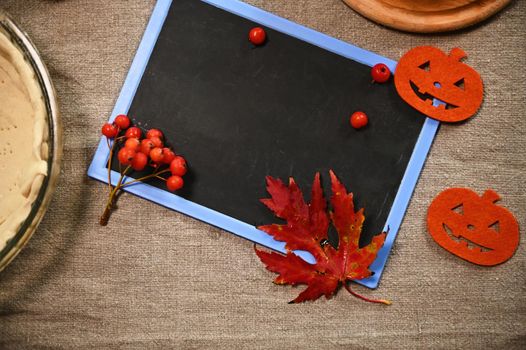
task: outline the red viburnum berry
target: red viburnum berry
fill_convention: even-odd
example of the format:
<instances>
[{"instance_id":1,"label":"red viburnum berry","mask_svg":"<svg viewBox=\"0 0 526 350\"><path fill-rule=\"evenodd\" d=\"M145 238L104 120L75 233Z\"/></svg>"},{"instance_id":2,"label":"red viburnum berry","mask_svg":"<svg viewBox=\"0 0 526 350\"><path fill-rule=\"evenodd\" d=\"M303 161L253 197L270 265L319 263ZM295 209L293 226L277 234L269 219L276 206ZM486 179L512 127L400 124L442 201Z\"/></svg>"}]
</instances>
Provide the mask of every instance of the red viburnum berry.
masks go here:
<instances>
[{"instance_id":1,"label":"red viburnum berry","mask_svg":"<svg viewBox=\"0 0 526 350\"><path fill-rule=\"evenodd\" d=\"M264 29L260 27L255 27L250 30L249 35L249 41L255 45L258 46L264 44L266 40L266 33Z\"/></svg>"},{"instance_id":2,"label":"red viburnum berry","mask_svg":"<svg viewBox=\"0 0 526 350\"><path fill-rule=\"evenodd\" d=\"M132 168L137 171L141 171L145 168L148 163L148 156L141 152L137 152L133 158L132 162L131 163Z\"/></svg>"},{"instance_id":3,"label":"red viburnum berry","mask_svg":"<svg viewBox=\"0 0 526 350\"><path fill-rule=\"evenodd\" d=\"M171 191L175 191L180 189L183 187L184 183L183 179L180 176L174 175L170 177L169 177L166 182L167 188Z\"/></svg>"},{"instance_id":4,"label":"red viburnum berry","mask_svg":"<svg viewBox=\"0 0 526 350\"><path fill-rule=\"evenodd\" d=\"M113 124L109 123L105 123L103 126L101 131L103 135L107 137L108 138L113 138L118 135L118 130Z\"/></svg>"},{"instance_id":5,"label":"red viburnum berry","mask_svg":"<svg viewBox=\"0 0 526 350\"><path fill-rule=\"evenodd\" d=\"M172 161L176 156L174 152L169 148L165 147L163 150L164 157L163 162L165 164L170 164Z\"/></svg>"},{"instance_id":6,"label":"red viburnum berry","mask_svg":"<svg viewBox=\"0 0 526 350\"><path fill-rule=\"evenodd\" d=\"M127 139L124 145L125 148L129 148L137 152L139 152L141 149L141 142L136 138L131 138Z\"/></svg>"},{"instance_id":7,"label":"red viburnum berry","mask_svg":"<svg viewBox=\"0 0 526 350\"><path fill-rule=\"evenodd\" d=\"M385 83L390 78L391 74L390 70L386 65L382 63L378 63L372 67L371 74L372 77L375 82L380 83Z\"/></svg>"},{"instance_id":8,"label":"red viburnum berry","mask_svg":"<svg viewBox=\"0 0 526 350\"><path fill-rule=\"evenodd\" d=\"M358 111L352 114L350 118L350 122L353 128L358 129L360 129L364 127L368 124L368 119L367 115L364 112Z\"/></svg>"},{"instance_id":9,"label":"red viburnum berry","mask_svg":"<svg viewBox=\"0 0 526 350\"><path fill-rule=\"evenodd\" d=\"M123 130L127 129L130 125L130 120L126 115L120 114L122 115L119 115L115 118L114 123L116 125L122 130Z\"/></svg>"},{"instance_id":10,"label":"red viburnum berry","mask_svg":"<svg viewBox=\"0 0 526 350\"><path fill-rule=\"evenodd\" d=\"M124 147L119 150L118 154L118 158L119 162L123 165L130 165L136 154L136 150L135 152L134 150L129 148Z\"/></svg>"},{"instance_id":11,"label":"red viburnum berry","mask_svg":"<svg viewBox=\"0 0 526 350\"><path fill-rule=\"evenodd\" d=\"M159 147L154 147L150 152L150 157L154 163L163 163L164 156L163 149Z\"/></svg>"},{"instance_id":12,"label":"red viburnum berry","mask_svg":"<svg viewBox=\"0 0 526 350\"><path fill-rule=\"evenodd\" d=\"M161 139L162 140L164 136L162 132L158 129L151 129L147 132L146 137L147 139L151 139L153 137L157 137Z\"/></svg>"},{"instance_id":13,"label":"red viburnum berry","mask_svg":"<svg viewBox=\"0 0 526 350\"><path fill-rule=\"evenodd\" d=\"M143 139L141 142L141 152L147 155L149 155L151 150L156 147L155 146L154 144L151 140L147 139Z\"/></svg>"},{"instance_id":14,"label":"red viburnum berry","mask_svg":"<svg viewBox=\"0 0 526 350\"><path fill-rule=\"evenodd\" d=\"M140 139L142 135L142 132L140 128L136 127L131 127L126 131L125 136L127 139L131 138L135 138Z\"/></svg>"},{"instance_id":15,"label":"red viburnum berry","mask_svg":"<svg viewBox=\"0 0 526 350\"><path fill-rule=\"evenodd\" d=\"M152 136L154 137L148 138L154 145L156 147L162 148L164 145L164 144L161 138L160 138L156 136Z\"/></svg>"},{"instance_id":16,"label":"red viburnum berry","mask_svg":"<svg viewBox=\"0 0 526 350\"><path fill-rule=\"evenodd\" d=\"M172 174L172 175L183 176L186 174L187 170L186 162L184 158L180 156L176 156L172 161L170 164L170 170Z\"/></svg>"}]
</instances>

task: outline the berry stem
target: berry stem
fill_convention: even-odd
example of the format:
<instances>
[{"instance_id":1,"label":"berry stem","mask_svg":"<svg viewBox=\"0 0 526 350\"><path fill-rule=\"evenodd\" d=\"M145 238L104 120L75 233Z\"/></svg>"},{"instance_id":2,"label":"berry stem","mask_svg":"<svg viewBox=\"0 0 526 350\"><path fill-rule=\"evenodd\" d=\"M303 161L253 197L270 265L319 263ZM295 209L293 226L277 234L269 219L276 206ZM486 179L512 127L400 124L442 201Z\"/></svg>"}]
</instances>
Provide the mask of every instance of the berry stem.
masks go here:
<instances>
[{"instance_id":1,"label":"berry stem","mask_svg":"<svg viewBox=\"0 0 526 350\"><path fill-rule=\"evenodd\" d=\"M375 303L380 303L386 305L390 305L393 303L392 302L388 300L384 300L380 299L379 300L375 299L370 299L357 293L352 290L351 289L351 288L348 281L345 281L343 284L346 290L352 295L358 298L368 302Z\"/></svg>"},{"instance_id":2,"label":"berry stem","mask_svg":"<svg viewBox=\"0 0 526 350\"><path fill-rule=\"evenodd\" d=\"M109 139L107 139L107 142L109 150L109 154L107 166L108 172L108 182L110 194L113 189L113 187L111 184L111 165L112 163L114 150L116 142L110 143Z\"/></svg>"},{"instance_id":3,"label":"berry stem","mask_svg":"<svg viewBox=\"0 0 526 350\"><path fill-rule=\"evenodd\" d=\"M156 172L152 174L147 175L143 177L126 182L121 185L121 188L127 186L131 185L131 184L147 180L152 178L157 177L163 180L167 180L159 176L160 175L166 173L170 171L169 169L164 169L164 170Z\"/></svg>"},{"instance_id":4,"label":"berry stem","mask_svg":"<svg viewBox=\"0 0 526 350\"><path fill-rule=\"evenodd\" d=\"M116 201L118 191L122 188L123 184L123 179L125 178L126 174L131 167L129 164L121 174L116 186L110 191L109 197L104 211L101 217L99 222L101 226L107 226L111 213ZM110 184L111 182L111 168L110 170Z\"/></svg>"},{"instance_id":5,"label":"berry stem","mask_svg":"<svg viewBox=\"0 0 526 350\"><path fill-rule=\"evenodd\" d=\"M111 213L112 209L115 204L116 197L113 197L111 203L109 203L107 204L103 213L101 217L99 222L101 226L106 226L108 223Z\"/></svg>"},{"instance_id":6,"label":"berry stem","mask_svg":"<svg viewBox=\"0 0 526 350\"><path fill-rule=\"evenodd\" d=\"M166 173L170 171L170 169L165 169L127 182L124 182L127 172L130 170L131 166L127 166L125 170L121 172L121 175L117 184L114 188L113 186L109 194L109 198L104 211L100 219L100 225L105 227L108 223L111 213L116 201L119 190L120 191L125 187L135 183L147 180L155 177L166 180L159 175ZM111 176L109 180L111 184ZM110 172L111 175L111 169Z\"/></svg>"}]
</instances>

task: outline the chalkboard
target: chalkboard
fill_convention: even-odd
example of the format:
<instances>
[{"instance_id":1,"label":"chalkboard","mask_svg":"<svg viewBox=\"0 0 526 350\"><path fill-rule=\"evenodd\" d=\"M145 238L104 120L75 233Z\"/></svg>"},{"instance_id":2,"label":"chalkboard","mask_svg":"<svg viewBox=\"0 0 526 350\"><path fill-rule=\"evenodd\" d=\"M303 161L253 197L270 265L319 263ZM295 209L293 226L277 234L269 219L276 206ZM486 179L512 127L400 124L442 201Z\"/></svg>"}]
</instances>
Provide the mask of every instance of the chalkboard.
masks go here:
<instances>
[{"instance_id":1,"label":"chalkboard","mask_svg":"<svg viewBox=\"0 0 526 350\"><path fill-rule=\"evenodd\" d=\"M151 53L144 61L135 91L127 94L128 110L115 110L113 114L127 113L136 125L146 128L158 128L164 131L167 140L177 153L184 155L189 165L189 172L185 177L185 188L176 194L186 201L222 214L222 219L231 219L255 226L276 222L276 218L258 200L266 197L265 176L269 175L287 180L291 175L300 185L308 199L314 174L321 173L326 195L330 196L329 169L333 169L349 191L354 193L356 206L365 208L366 217L361 244L367 244L373 236L385 229L397 195L427 118L403 102L396 92L393 83L379 84L372 82L370 71L373 64L383 62L394 64L379 56L354 53L357 59L350 59L327 48L338 40L302 40L312 31L300 26L289 28L292 23L236 1L219 1L177 0L164 2L164 20L158 20L156 38L150 40ZM269 39L264 46L256 47L248 41L248 31L255 26L263 26ZM355 130L349 124L350 113L362 110L369 116L369 124L365 129ZM246 237L242 232L210 220L191 210L185 210L191 215ZM148 187L158 189L170 196L161 181L152 181ZM161 204L170 206L167 200L152 198ZM415 183L404 190L409 197ZM283 247L262 243L276 250ZM92 176L107 180L93 171ZM416 178L422 164L417 164Z\"/></svg>"}]
</instances>

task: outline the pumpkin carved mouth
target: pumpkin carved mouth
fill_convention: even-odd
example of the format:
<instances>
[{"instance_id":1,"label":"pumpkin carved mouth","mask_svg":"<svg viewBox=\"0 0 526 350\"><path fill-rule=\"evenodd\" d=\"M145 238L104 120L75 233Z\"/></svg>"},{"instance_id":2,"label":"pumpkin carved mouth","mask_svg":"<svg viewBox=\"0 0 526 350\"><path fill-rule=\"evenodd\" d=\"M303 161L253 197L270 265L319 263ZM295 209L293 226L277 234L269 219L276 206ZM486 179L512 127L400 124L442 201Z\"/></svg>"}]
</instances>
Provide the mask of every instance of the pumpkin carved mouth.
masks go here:
<instances>
[{"instance_id":1,"label":"pumpkin carved mouth","mask_svg":"<svg viewBox=\"0 0 526 350\"><path fill-rule=\"evenodd\" d=\"M483 246L465 238L460 235L454 233L454 232L447 224L443 223L443 226L444 230L451 239L453 241L462 246L464 246L471 250L478 253L492 251L493 249Z\"/></svg>"},{"instance_id":2,"label":"pumpkin carved mouth","mask_svg":"<svg viewBox=\"0 0 526 350\"><path fill-rule=\"evenodd\" d=\"M430 94L421 88L420 88L411 80L409 80L410 84L411 87L416 96L427 104L432 105L435 99L439 100L441 103L433 106L440 109L440 108L449 110L458 108L458 106L442 101Z\"/></svg>"}]
</instances>

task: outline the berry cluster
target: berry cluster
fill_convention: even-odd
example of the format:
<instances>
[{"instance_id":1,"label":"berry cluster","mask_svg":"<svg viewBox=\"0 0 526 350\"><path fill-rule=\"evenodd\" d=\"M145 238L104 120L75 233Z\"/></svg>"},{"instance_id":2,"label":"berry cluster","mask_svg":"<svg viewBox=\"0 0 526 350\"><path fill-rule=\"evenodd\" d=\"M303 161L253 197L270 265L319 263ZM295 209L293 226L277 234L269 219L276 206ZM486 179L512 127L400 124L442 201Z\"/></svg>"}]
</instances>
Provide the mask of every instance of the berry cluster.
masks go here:
<instances>
[{"instance_id":1,"label":"berry cluster","mask_svg":"<svg viewBox=\"0 0 526 350\"><path fill-rule=\"evenodd\" d=\"M101 225L106 225L115 202L119 191L124 187L133 183L154 178L160 179L166 182L166 186L171 192L181 189L184 184L183 177L187 171L186 160L164 144L164 136L161 130L151 129L145 132L137 126L131 126L131 120L125 115L118 115L112 123L107 123L102 126L102 134L106 136L110 152L108 160L108 181L110 188L109 199L100 221ZM111 186L111 166L115 152L120 165L120 178L116 186ZM137 179L126 181L129 170L142 171L148 167L152 168L150 173ZM160 175L170 173L170 176L166 178Z\"/></svg>"}]
</instances>

